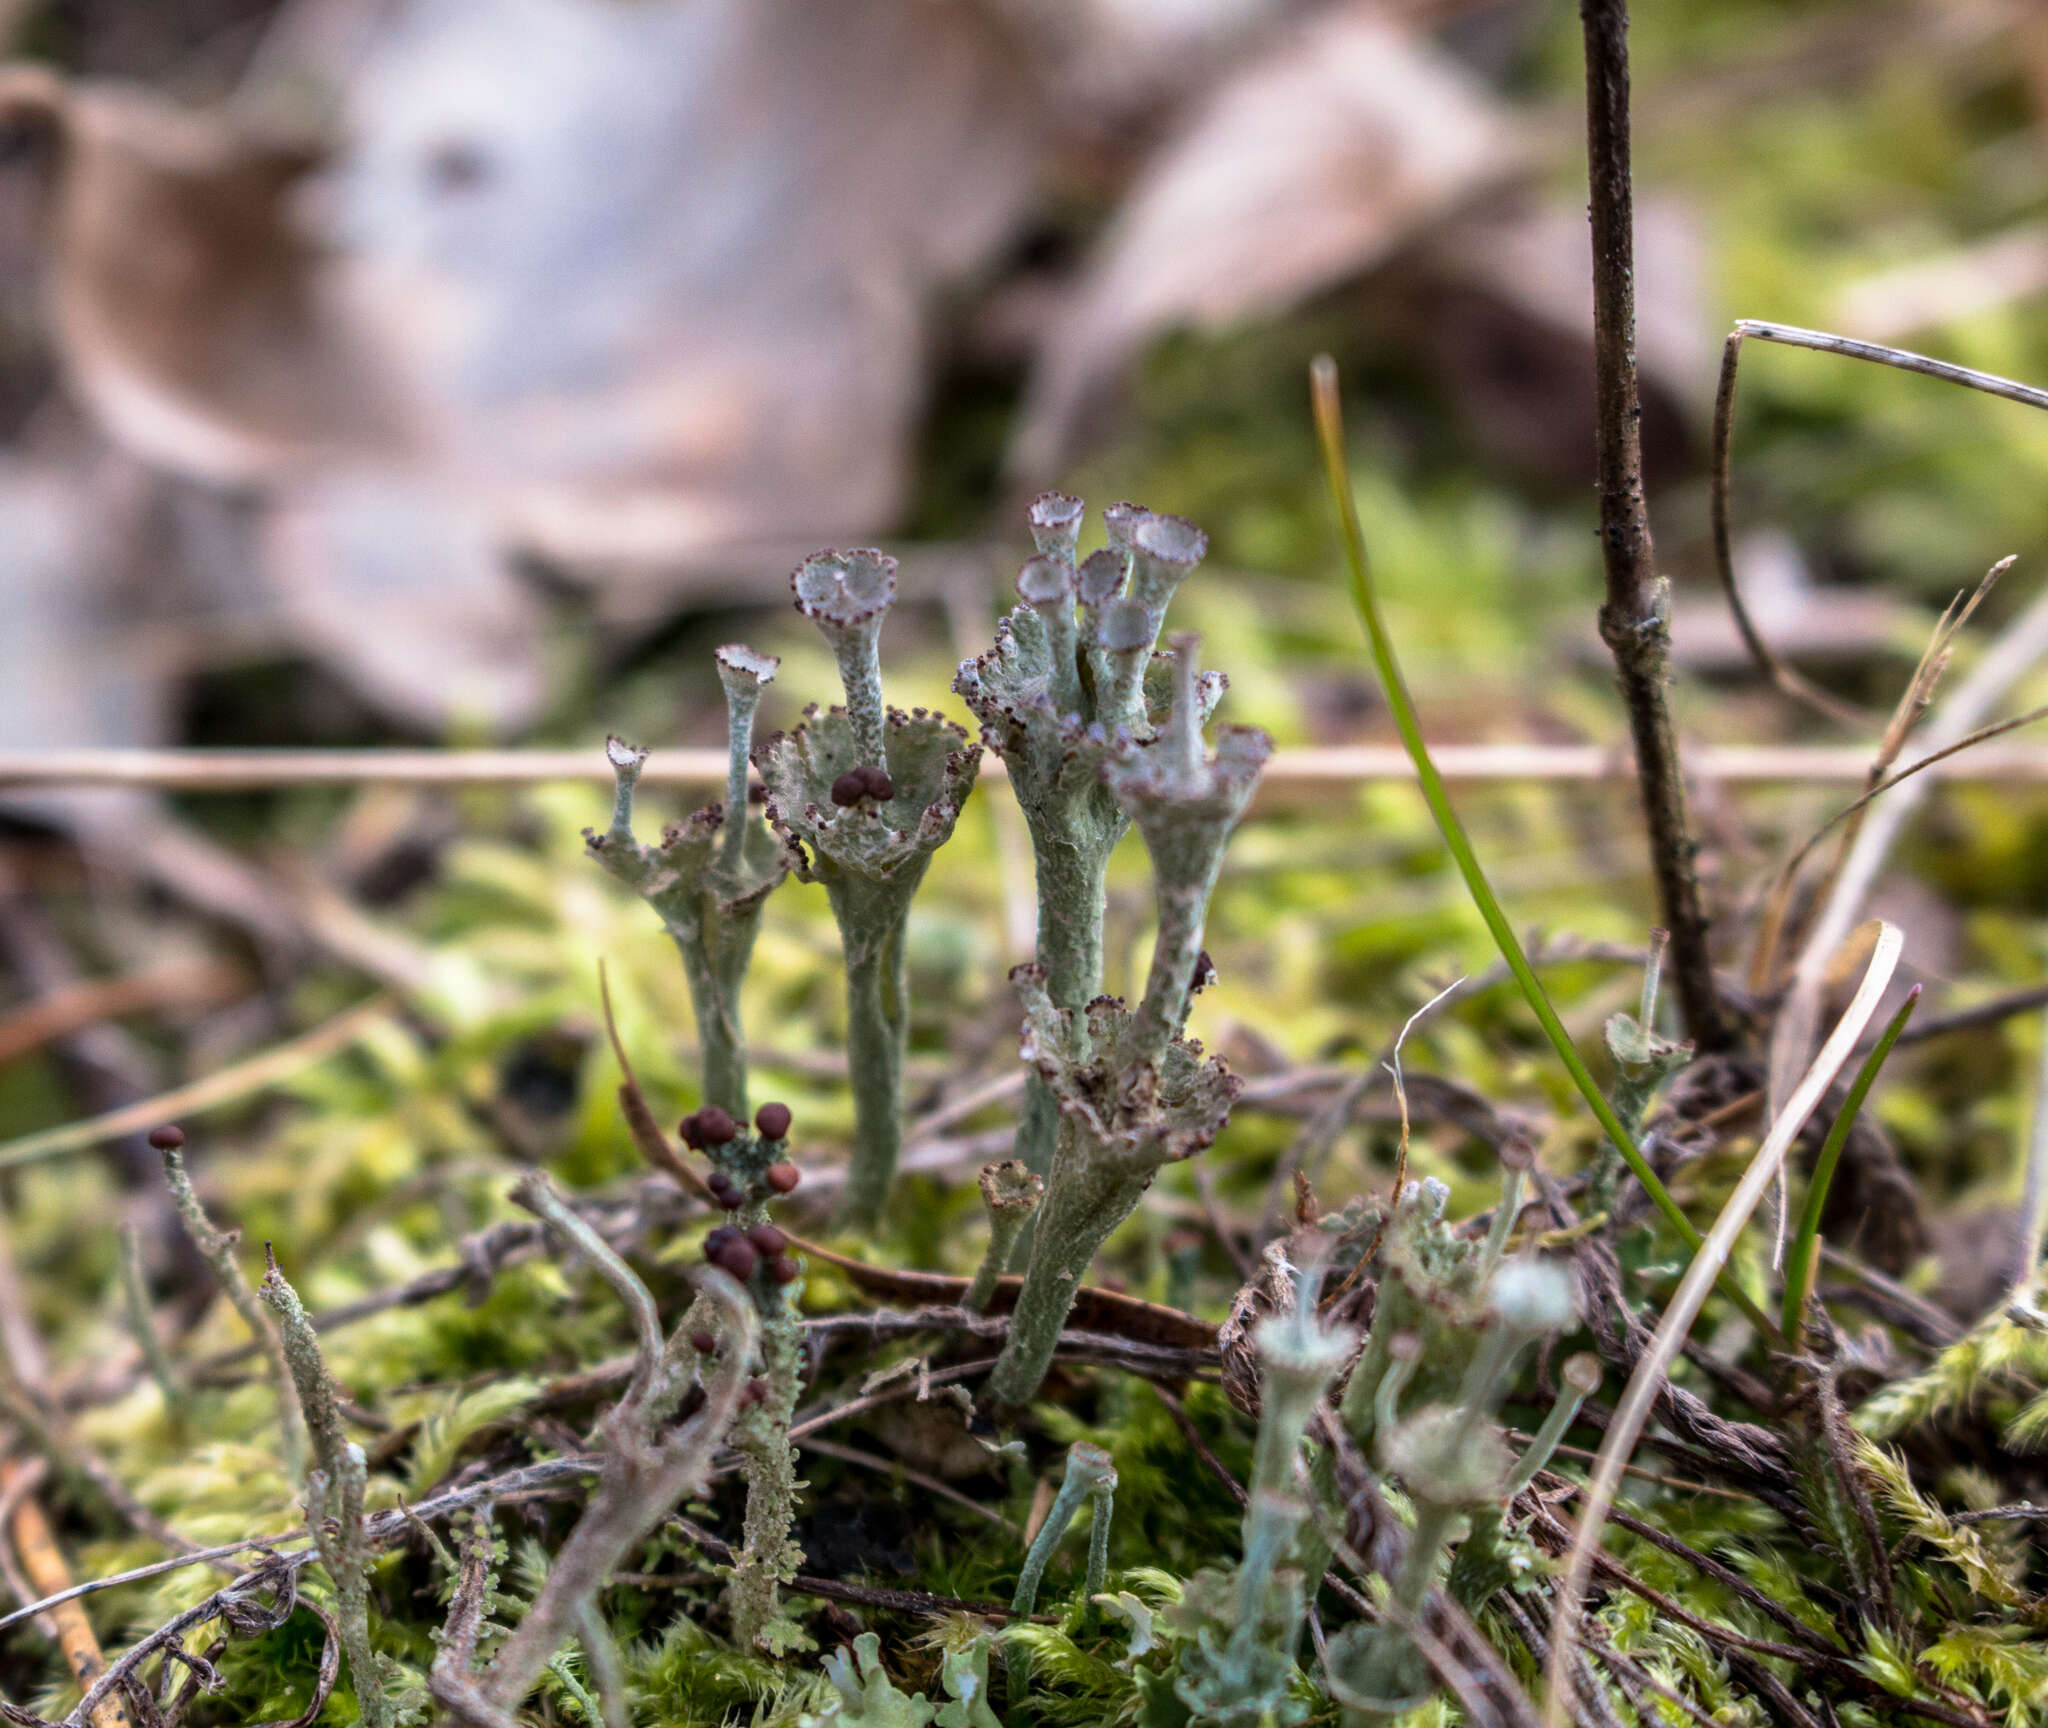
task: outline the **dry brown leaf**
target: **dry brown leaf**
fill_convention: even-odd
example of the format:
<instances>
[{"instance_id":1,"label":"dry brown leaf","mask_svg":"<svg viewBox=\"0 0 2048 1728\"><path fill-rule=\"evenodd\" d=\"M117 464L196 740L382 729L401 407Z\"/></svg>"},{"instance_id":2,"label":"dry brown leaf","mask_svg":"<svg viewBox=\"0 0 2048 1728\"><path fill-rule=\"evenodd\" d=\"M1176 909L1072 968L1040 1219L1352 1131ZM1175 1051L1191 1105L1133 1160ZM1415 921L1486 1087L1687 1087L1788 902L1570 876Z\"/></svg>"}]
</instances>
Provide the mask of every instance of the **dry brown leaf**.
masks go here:
<instances>
[{"instance_id":1,"label":"dry brown leaf","mask_svg":"<svg viewBox=\"0 0 2048 1728\"><path fill-rule=\"evenodd\" d=\"M1047 336L1011 460L1013 471L1029 481L1053 472L1093 400L1150 339L1177 327L1213 328L1275 312L1384 260L1483 190L1501 183L1527 159L1517 126L1508 111L1467 74L1370 5L1352 2L1290 27L1212 94L1142 173L1068 305Z\"/></svg>"},{"instance_id":2,"label":"dry brown leaf","mask_svg":"<svg viewBox=\"0 0 2048 1728\"><path fill-rule=\"evenodd\" d=\"M65 82L39 68L14 65L0 73L0 125L35 143L47 303L53 334L72 384L115 438L157 466L225 486L273 480L300 466L358 451L403 454L404 432L386 369L330 306L319 258L290 221L291 197L315 160L303 146L246 135L220 117L188 113L141 89Z\"/></svg>"}]
</instances>

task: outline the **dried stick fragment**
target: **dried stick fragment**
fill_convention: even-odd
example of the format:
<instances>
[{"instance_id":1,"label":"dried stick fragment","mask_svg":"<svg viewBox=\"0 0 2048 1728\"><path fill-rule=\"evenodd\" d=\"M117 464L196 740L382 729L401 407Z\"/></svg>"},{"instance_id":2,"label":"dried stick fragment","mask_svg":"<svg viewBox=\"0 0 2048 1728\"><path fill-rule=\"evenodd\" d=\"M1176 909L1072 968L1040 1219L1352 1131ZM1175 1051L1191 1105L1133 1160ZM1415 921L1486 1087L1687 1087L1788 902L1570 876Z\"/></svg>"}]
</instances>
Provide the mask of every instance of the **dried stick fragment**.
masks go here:
<instances>
[{"instance_id":1,"label":"dried stick fragment","mask_svg":"<svg viewBox=\"0 0 2048 1728\"><path fill-rule=\"evenodd\" d=\"M145 1131L169 1117L196 1114L267 1089L353 1045L391 1013L396 998L382 990L301 1034L189 1083L114 1110L0 1143L0 1168L8 1168L85 1149Z\"/></svg>"},{"instance_id":2,"label":"dried stick fragment","mask_svg":"<svg viewBox=\"0 0 2048 1728\"><path fill-rule=\"evenodd\" d=\"M289 1478L296 1484L304 1480L308 1431L299 1401L293 1394L292 1373L279 1332L244 1274L236 1254L240 1232L224 1232L215 1226L198 1197L182 1161L183 1131L169 1126L152 1131L150 1141L162 1154L166 1180L188 1234L208 1264L225 1295L262 1349L266 1373L278 1402L285 1464Z\"/></svg>"},{"instance_id":3,"label":"dried stick fragment","mask_svg":"<svg viewBox=\"0 0 2048 1728\"><path fill-rule=\"evenodd\" d=\"M35 1474L41 1467L10 1458L0 1461L0 1495L10 1507L6 1517L6 1533L33 1594L24 1601L69 1591L74 1583L51 1526L33 1494ZM83 1693L106 1672L107 1662L81 1604L74 1598L50 1607L47 1623ZM120 1698L110 1694L102 1698L86 1716L91 1728L132 1728L133 1718Z\"/></svg>"},{"instance_id":4,"label":"dried stick fragment","mask_svg":"<svg viewBox=\"0 0 2048 1728\"><path fill-rule=\"evenodd\" d=\"M1640 410L1636 362L1627 12L1624 0L1583 0L1594 291L1599 530L1606 575L1606 598L1599 615L1599 630L1613 656L1629 720L1663 923L1671 931L1673 982L1688 1035L1703 1052L1727 1048L1732 1036L1716 992L1680 765L1666 690L1670 647L1668 582L1657 575L1641 472Z\"/></svg>"},{"instance_id":5,"label":"dried stick fragment","mask_svg":"<svg viewBox=\"0 0 2048 1728\"><path fill-rule=\"evenodd\" d=\"M644 1348L626 1393L603 1421L604 1447L597 1490L557 1555L539 1596L491 1663L476 1690L496 1720L515 1710L575 1629L583 1609L629 1553L705 1476L714 1449L731 1424L755 1354L757 1325L753 1305L730 1276L709 1268L694 1275L700 1295L717 1311L721 1339L716 1370L707 1380L705 1404L688 1422L665 1429L689 1383L689 1365L697 1356L681 1326L649 1365ZM521 1200L550 1208L549 1219L575 1240L574 1215L541 1177L522 1184ZM638 1312L642 1298L652 1307L643 1288L627 1305Z\"/></svg>"},{"instance_id":6,"label":"dried stick fragment","mask_svg":"<svg viewBox=\"0 0 2048 1728\"><path fill-rule=\"evenodd\" d=\"M2044 1038L2034 1109L2027 1141L2015 1240L2006 1279L2010 1301L2025 1297L2041 1259L2044 1229L2048 1226L2048 1156L2048 1038Z\"/></svg>"},{"instance_id":7,"label":"dried stick fragment","mask_svg":"<svg viewBox=\"0 0 2048 1728\"><path fill-rule=\"evenodd\" d=\"M635 1331L634 1385L652 1385L660 1372L665 1342L654 1300L644 1284L595 1229L569 1203L544 1172L534 1172L522 1178L511 1190L510 1198L555 1230L586 1260L626 1307Z\"/></svg>"}]
</instances>

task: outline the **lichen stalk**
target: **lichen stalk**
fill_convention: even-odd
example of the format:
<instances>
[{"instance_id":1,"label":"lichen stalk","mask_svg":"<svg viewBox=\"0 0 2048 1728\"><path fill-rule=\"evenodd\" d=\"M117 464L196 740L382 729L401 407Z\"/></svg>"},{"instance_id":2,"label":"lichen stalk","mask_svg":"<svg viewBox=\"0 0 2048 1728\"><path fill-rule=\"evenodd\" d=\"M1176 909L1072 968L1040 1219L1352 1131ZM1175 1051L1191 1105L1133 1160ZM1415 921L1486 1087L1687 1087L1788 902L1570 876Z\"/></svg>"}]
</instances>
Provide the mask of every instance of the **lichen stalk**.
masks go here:
<instances>
[{"instance_id":1,"label":"lichen stalk","mask_svg":"<svg viewBox=\"0 0 2048 1728\"><path fill-rule=\"evenodd\" d=\"M880 695L847 685L848 706L823 712L811 707L796 732L764 740L753 753L769 792L768 817L793 853L803 878L824 885L840 932L848 986L848 1052L856 1106L856 1140L837 1220L844 1228L873 1229L890 1192L901 1145L901 1070L910 1026L904 987L905 938L912 901L937 848L950 838L978 768L979 754L961 728L926 710L881 710L880 740L871 742L856 707ZM821 553L801 566L793 579L799 606L835 642L850 633L877 638L894 579L873 562L881 555Z\"/></svg>"},{"instance_id":2,"label":"lichen stalk","mask_svg":"<svg viewBox=\"0 0 2048 1728\"><path fill-rule=\"evenodd\" d=\"M1577 1353L1566 1361L1560 1374L1565 1384L1540 1427L1509 1476L1505 1492L1510 1499L1520 1494L1547 1464L1585 1402L1601 1381L1601 1369L1597 1358L1588 1353Z\"/></svg>"},{"instance_id":3,"label":"lichen stalk","mask_svg":"<svg viewBox=\"0 0 2048 1728\"><path fill-rule=\"evenodd\" d=\"M1118 1480L1114 1460L1106 1450L1090 1442L1078 1441L1070 1447L1061 1486L1025 1557L1012 1600L1012 1614L1025 1617L1034 1612L1046 1565L1084 1501L1096 1498L1098 1523L1107 1529L1110 1500Z\"/></svg>"},{"instance_id":4,"label":"lichen stalk","mask_svg":"<svg viewBox=\"0 0 2048 1728\"><path fill-rule=\"evenodd\" d=\"M767 898L791 870L792 854L752 813L748 795L747 768L760 692L774 678L779 661L735 643L718 648L716 658L727 706L730 753L726 802L703 807L663 833L659 846L642 845L633 831L634 795L647 754L615 738L607 741L607 757L615 776L614 810L605 834L585 833L591 856L654 908L679 952L698 1025L704 1100L743 1118L747 1110L748 1065L740 998Z\"/></svg>"},{"instance_id":5,"label":"lichen stalk","mask_svg":"<svg viewBox=\"0 0 2048 1728\"><path fill-rule=\"evenodd\" d=\"M1114 1142L1091 1136L1072 1116L1064 1116L1046 1198L1038 1213L1033 1244L1002 1355L988 1385L997 1406L1023 1405L1035 1393L1058 1346L1059 1335L1095 1253L1119 1224L1136 1209L1159 1166L1141 1156L1126 1156Z\"/></svg>"},{"instance_id":6,"label":"lichen stalk","mask_svg":"<svg viewBox=\"0 0 2048 1728\"><path fill-rule=\"evenodd\" d=\"M397 1716L385 1689L385 1662L374 1652L369 1634L368 1585L373 1551L364 1526L367 1467L364 1450L347 1436L333 1383L326 1369L314 1328L296 1292L266 1249L269 1264L260 1288L261 1300L276 1317L276 1330L312 1447L315 1467L307 1473L304 1498L309 1528L335 1590L335 1623L346 1654L364 1728L392 1728Z\"/></svg>"},{"instance_id":7,"label":"lichen stalk","mask_svg":"<svg viewBox=\"0 0 2048 1728\"><path fill-rule=\"evenodd\" d=\"M1199 1045L1175 1038L1154 1065L1139 1064L1129 1050L1134 1019L1118 1000L1099 998L1079 1017L1051 1003L1042 969L1029 964L1011 973L1026 1009L1025 1058L1046 1081L1059 1103L1059 1137L1008 1338L989 1382L990 1396L999 1408L1023 1404L1034 1394L1057 1348L1061 1329L1093 1255L1137 1205L1162 1166L1198 1153L1220 1131L1240 1085L1215 1059L1205 1059Z\"/></svg>"},{"instance_id":8,"label":"lichen stalk","mask_svg":"<svg viewBox=\"0 0 2048 1728\"><path fill-rule=\"evenodd\" d=\"M168 1419L174 1429L183 1428L188 1408L187 1391L158 1331L143 1262L139 1233L133 1225L124 1223L119 1229L120 1273L124 1310L130 1331L135 1336L146 1370L159 1389Z\"/></svg>"},{"instance_id":9,"label":"lichen stalk","mask_svg":"<svg viewBox=\"0 0 2048 1728\"><path fill-rule=\"evenodd\" d=\"M705 1258L743 1285L755 1310L760 1373L748 1383L727 1441L739 1457L746 1493L742 1545L734 1558L727 1600L736 1645L780 1656L811 1643L781 1607L781 1589L796 1579L804 1554L791 1535L802 1488L788 1431L803 1383L804 1343L799 1307L802 1261L791 1253L789 1238L768 1220L768 1203L796 1186L796 1167L787 1161L788 1109L780 1104L763 1105L752 1131L716 1111L698 1112L682 1124L686 1142L709 1157L712 1168L706 1184L731 1221L705 1237Z\"/></svg>"},{"instance_id":10,"label":"lichen stalk","mask_svg":"<svg viewBox=\"0 0 2048 1728\"><path fill-rule=\"evenodd\" d=\"M959 1305L965 1312L979 1314L986 1310L995 1293L1016 1244L1045 1194L1043 1180L1015 1159L985 1166L979 1176L979 1187L989 1222L989 1241L985 1256Z\"/></svg>"},{"instance_id":11,"label":"lichen stalk","mask_svg":"<svg viewBox=\"0 0 2048 1728\"><path fill-rule=\"evenodd\" d=\"M1065 494L1048 493L1030 507L1037 553L1017 579L1021 604L1000 624L992 650L962 664L954 684L981 723L983 740L1003 757L1030 832L1037 880L1037 959L1054 1003L1077 1014L1100 989L1108 859L1130 822L1102 778L1113 751L1152 736L1149 681L1164 605L1206 545L1197 527L1125 503L1103 513L1110 544L1073 565L1082 506ZM1051 1172L1058 1135L1058 1104L1042 1076L1028 1075L1013 1156L1042 1177ZM1144 602L1125 595L1140 556L1146 560ZM1133 542L1152 521L1161 524L1150 550L1139 554ZM1211 706L1222 681L1204 680L1198 698Z\"/></svg>"},{"instance_id":12,"label":"lichen stalk","mask_svg":"<svg viewBox=\"0 0 2048 1728\"><path fill-rule=\"evenodd\" d=\"M787 1437L802 1383L803 1347L801 1322L793 1299L801 1285L756 1291L760 1320L761 1396L741 1411L729 1439L739 1456L746 1493L742 1547L735 1559L729 1593L734 1642L743 1650L762 1646L775 1655L809 1645L782 1610L780 1591L796 1578L804 1552L790 1535L803 1482L797 1476L797 1451Z\"/></svg>"},{"instance_id":13,"label":"lichen stalk","mask_svg":"<svg viewBox=\"0 0 2048 1728\"><path fill-rule=\"evenodd\" d=\"M1316 1310L1320 1276L1305 1273L1299 1280L1290 1312L1261 1322L1252 1335L1260 1366L1260 1420L1253 1461L1252 1488L1278 1495L1295 1493L1295 1469L1300 1449L1317 1404L1358 1348L1359 1336L1355 1328L1323 1325Z\"/></svg>"},{"instance_id":14,"label":"lichen stalk","mask_svg":"<svg viewBox=\"0 0 2048 1728\"><path fill-rule=\"evenodd\" d=\"M839 1213L843 1221L871 1224L879 1218L893 1185L902 1145L901 1091L909 1028L905 989L904 951L909 897L906 893L900 915L890 919L873 939L846 947L847 1005L847 1057L855 1107L857 1153L848 1170ZM850 908L840 923L859 922L863 908ZM835 912L841 909L842 897L832 896Z\"/></svg>"},{"instance_id":15,"label":"lichen stalk","mask_svg":"<svg viewBox=\"0 0 2048 1728\"><path fill-rule=\"evenodd\" d=\"M182 1222L225 1295L256 1340L279 1409L283 1458L288 1477L295 1485L304 1482L308 1437L298 1398L294 1395L292 1373L279 1332L241 1267L236 1251L241 1235L217 1229L198 1198L182 1160L183 1133L173 1127L154 1131L149 1140L161 1152L166 1179Z\"/></svg>"}]
</instances>

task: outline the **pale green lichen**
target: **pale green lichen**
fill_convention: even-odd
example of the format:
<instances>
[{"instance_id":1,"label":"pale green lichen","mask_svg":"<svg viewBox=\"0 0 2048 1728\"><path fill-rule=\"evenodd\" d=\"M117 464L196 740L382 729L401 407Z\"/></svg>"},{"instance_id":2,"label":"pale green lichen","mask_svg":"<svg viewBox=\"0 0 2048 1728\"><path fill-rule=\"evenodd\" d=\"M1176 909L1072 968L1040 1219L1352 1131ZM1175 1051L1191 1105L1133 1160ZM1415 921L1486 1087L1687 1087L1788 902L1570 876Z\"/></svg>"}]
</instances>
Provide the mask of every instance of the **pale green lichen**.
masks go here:
<instances>
[{"instance_id":1,"label":"pale green lichen","mask_svg":"<svg viewBox=\"0 0 2048 1728\"><path fill-rule=\"evenodd\" d=\"M1290 1310L1260 1323L1252 1335L1260 1367L1260 1420L1243 1529L1243 1555L1234 1577L1211 1569L1191 1580L1183 1602L1172 1611L1175 1628L1186 1641L1173 1690L1196 1722L1238 1728L1300 1722L1307 1710L1295 1693L1296 1655L1311 1589L1301 1543L1311 1515L1297 1472L1305 1437L1317 1406L1358 1347L1354 1329L1323 1324L1316 1311L1319 1278L1312 1272L1302 1276Z\"/></svg>"},{"instance_id":2,"label":"pale green lichen","mask_svg":"<svg viewBox=\"0 0 2048 1728\"><path fill-rule=\"evenodd\" d=\"M1077 565L1073 556L1084 509L1077 498L1049 492L1032 503L1029 519L1037 551L1018 577L1019 604L998 626L993 648L960 666L953 685L981 724L983 741L1001 757L1032 838L1037 894L1037 959L1055 1005L1078 1012L1100 989L1108 859L1131 819L1103 778L1104 766L1121 742L1149 737L1165 693L1154 671L1154 648L1172 592L1199 562L1207 543L1194 525L1123 504L1105 513L1111 543ZM1058 1131L1058 1103L1043 1077L1028 1076L1014 1156L1041 1177L1050 1173ZM1224 680L1211 673L1200 682L1204 718L1221 693Z\"/></svg>"},{"instance_id":3,"label":"pale green lichen","mask_svg":"<svg viewBox=\"0 0 2048 1728\"><path fill-rule=\"evenodd\" d=\"M607 757L615 776L615 810L605 833L585 832L589 851L610 873L638 893L659 914L683 961L703 1051L703 1099L743 1118L747 1113L747 1054L740 999L767 898L791 870L792 852L750 808L748 774L754 718L761 690L775 675L779 660L736 644L719 648L716 657L727 705L729 757L726 799L706 806L665 831L658 846L643 845L632 826L635 792L647 755L615 738L607 742Z\"/></svg>"},{"instance_id":4,"label":"pale green lichen","mask_svg":"<svg viewBox=\"0 0 2048 1728\"><path fill-rule=\"evenodd\" d=\"M397 1666L372 1648L369 1625L369 1578L373 1557L364 1522L367 1470L364 1450L347 1436L334 1385L327 1372L314 1329L297 1294L266 1249L268 1267L260 1288L261 1300L276 1317L277 1333L311 1444L313 1465L304 1478L307 1524L335 1590L334 1615L365 1728L390 1728L402 1718L391 1689L404 1678Z\"/></svg>"},{"instance_id":5,"label":"pale green lichen","mask_svg":"<svg viewBox=\"0 0 2048 1728\"><path fill-rule=\"evenodd\" d=\"M979 1177L979 1189L989 1222L989 1239L984 1258L960 1303L967 1313L984 1313L994 1296L1015 1245L1044 1196L1043 1180L1015 1159L984 1166Z\"/></svg>"},{"instance_id":6,"label":"pale green lichen","mask_svg":"<svg viewBox=\"0 0 2048 1728\"><path fill-rule=\"evenodd\" d=\"M824 553L807 560L793 578L799 609L820 625L839 658L847 705L824 712L811 707L794 733L764 740L754 758L769 792L768 814L778 833L798 848L800 875L824 885L839 929L847 982L847 1054L856 1107L856 1137L838 1219L847 1228L873 1228L891 1191L902 1141L902 1070L910 1024L905 982L905 936L911 904L935 852L951 835L976 776L980 753L961 728L922 708L906 713L883 706L875 644L894 589L894 561L873 552Z\"/></svg>"},{"instance_id":7,"label":"pale green lichen","mask_svg":"<svg viewBox=\"0 0 2048 1728\"><path fill-rule=\"evenodd\" d=\"M1153 864L1158 927L1146 988L1135 1011L1112 999L1097 999L1078 1012L1053 1001L1044 967L1030 964L1011 973L1026 1007L1023 1054L1058 1104L1058 1140L1009 1337L989 1386L998 1405L1021 1405L1037 1391L1092 1255L1138 1203L1160 1169L1209 1145L1226 1121L1238 1085L1221 1064L1181 1037L1197 977L1203 926L1226 842L1249 799L1272 742L1263 732L1225 727L1212 754L1201 740L1206 709L1190 636L1177 639L1172 663L1176 700L1154 739L1142 744L1127 740L1104 770L1111 793L1138 826Z\"/></svg>"},{"instance_id":8,"label":"pale green lichen","mask_svg":"<svg viewBox=\"0 0 2048 1728\"><path fill-rule=\"evenodd\" d=\"M786 1107L765 1104L753 1131L709 1110L684 1121L685 1138L711 1161L713 1193L724 1205L732 1222L706 1237L706 1255L744 1285L756 1310L760 1372L747 1386L727 1440L739 1457L746 1497L741 1546L734 1558L727 1597L735 1645L779 1656L812 1647L812 1641L786 1613L780 1591L795 1579L805 1556L791 1536L804 1483L796 1475L797 1455L787 1435L803 1381L803 1330L798 1305L802 1290L801 1260L787 1253L787 1240L767 1219L770 1199L783 1193L795 1169L788 1161Z\"/></svg>"}]
</instances>

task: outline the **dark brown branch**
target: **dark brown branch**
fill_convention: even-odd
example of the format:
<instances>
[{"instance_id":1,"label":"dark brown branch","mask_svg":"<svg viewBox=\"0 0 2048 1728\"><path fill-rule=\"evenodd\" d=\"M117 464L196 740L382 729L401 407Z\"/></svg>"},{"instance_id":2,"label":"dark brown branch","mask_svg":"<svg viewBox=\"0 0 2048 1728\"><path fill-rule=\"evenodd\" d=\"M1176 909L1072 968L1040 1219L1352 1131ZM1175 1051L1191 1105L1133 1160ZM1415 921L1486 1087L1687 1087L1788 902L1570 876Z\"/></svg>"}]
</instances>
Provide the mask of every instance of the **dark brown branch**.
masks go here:
<instances>
[{"instance_id":1,"label":"dark brown branch","mask_svg":"<svg viewBox=\"0 0 2048 1728\"><path fill-rule=\"evenodd\" d=\"M1641 473L1640 410L1636 360L1626 4L1622 0L1582 0L1587 80L1587 115L1594 291L1599 529L1607 586L1598 626L1615 662L1630 725L1663 922L1671 933L1670 972L1687 1032L1704 1052L1726 1048L1732 1037L1716 993L1680 766L1666 692L1670 644L1668 585L1657 573Z\"/></svg>"}]
</instances>

